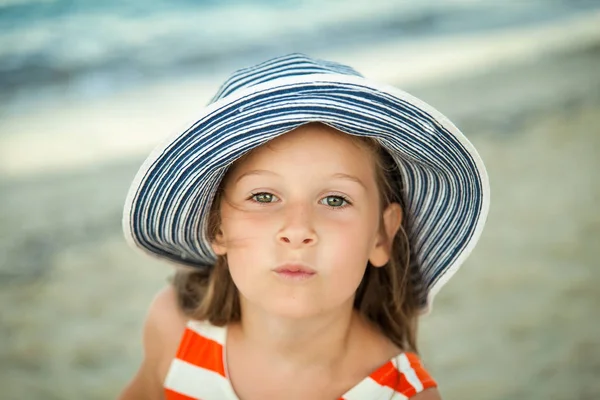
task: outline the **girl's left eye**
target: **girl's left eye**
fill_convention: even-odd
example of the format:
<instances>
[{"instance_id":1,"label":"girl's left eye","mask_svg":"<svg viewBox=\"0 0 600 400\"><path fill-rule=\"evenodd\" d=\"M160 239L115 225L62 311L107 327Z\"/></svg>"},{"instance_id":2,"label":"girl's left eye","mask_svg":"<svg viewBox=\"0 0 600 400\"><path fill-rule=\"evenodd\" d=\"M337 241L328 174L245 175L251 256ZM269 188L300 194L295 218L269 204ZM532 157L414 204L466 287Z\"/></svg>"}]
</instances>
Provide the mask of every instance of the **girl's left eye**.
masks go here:
<instances>
[{"instance_id":1,"label":"girl's left eye","mask_svg":"<svg viewBox=\"0 0 600 400\"><path fill-rule=\"evenodd\" d=\"M340 208L345 206L349 204L348 202L344 197L340 196L327 196L321 200L320 203L328 206L334 208Z\"/></svg>"}]
</instances>

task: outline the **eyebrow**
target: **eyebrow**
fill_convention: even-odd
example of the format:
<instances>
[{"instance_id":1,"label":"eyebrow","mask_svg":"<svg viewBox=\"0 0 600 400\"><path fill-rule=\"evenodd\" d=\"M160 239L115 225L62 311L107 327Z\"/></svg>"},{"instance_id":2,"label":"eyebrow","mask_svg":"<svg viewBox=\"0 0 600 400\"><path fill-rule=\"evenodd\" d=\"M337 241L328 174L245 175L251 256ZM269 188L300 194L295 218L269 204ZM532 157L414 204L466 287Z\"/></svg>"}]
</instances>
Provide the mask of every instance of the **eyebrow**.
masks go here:
<instances>
[{"instance_id":1,"label":"eyebrow","mask_svg":"<svg viewBox=\"0 0 600 400\"><path fill-rule=\"evenodd\" d=\"M281 176L273 171L258 169L256 170L251 170L246 172L242 174L237 178L235 182L237 183L238 182L242 179L249 176L256 175L266 175Z\"/></svg>"},{"instance_id":2,"label":"eyebrow","mask_svg":"<svg viewBox=\"0 0 600 400\"><path fill-rule=\"evenodd\" d=\"M349 180L353 182L357 183L361 186L366 190L368 190L366 186L359 178L352 175L347 174L343 173L336 173L331 176L332 178Z\"/></svg>"}]
</instances>

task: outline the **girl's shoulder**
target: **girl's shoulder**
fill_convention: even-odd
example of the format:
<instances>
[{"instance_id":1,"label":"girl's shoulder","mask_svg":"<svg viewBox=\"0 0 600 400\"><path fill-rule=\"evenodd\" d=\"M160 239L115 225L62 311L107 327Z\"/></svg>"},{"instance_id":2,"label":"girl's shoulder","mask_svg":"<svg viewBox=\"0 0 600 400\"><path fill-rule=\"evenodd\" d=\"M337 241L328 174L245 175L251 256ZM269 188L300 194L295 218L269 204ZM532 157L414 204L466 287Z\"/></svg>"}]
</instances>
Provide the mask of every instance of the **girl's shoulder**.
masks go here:
<instances>
[{"instance_id":1,"label":"girl's shoulder","mask_svg":"<svg viewBox=\"0 0 600 400\"><path fill-rule=\"evenodd\" d=\"M362 393L362 389L383 388L391 395L392 391L403 396L399 397L421 400L440 400L437 383L425 367L418 353L409 349L399 347L378 330L366 329L366 335L358 337L363 343L362 347L358 347L358 356L356 363L368 366L369 373L366 378L351 390Z\"/></svg>"},{"instance_id":2,"label":"girl's shoulder","mask_svg":"<svg viewBox=\"0 0 600 400\"><path fill-rule=\"evenodd\" d=\"M396 356L389 362L370 375L370 378L379 384L384 387L389 387L408 398L422 400L436 400L440 399L439 393L437 389L437 383L429 373L422 363L418 354L413 352L402 352Z\"/></svg>"},{"instance_id":3,"label":"girl's shoulder","mask_svg":"<svg viewBox=\"0 0 600 400\"><path fill-rule=\"evenodd\" d=\"M157 293L152 302L149 308L144 326L144 346L146 358L151 358L154 362L154 368L161 383L164 379L168 371L170 364L176 353L182 336L186 328L186 325L189 319L183 312L179 306L175 289L172 285L168 285Z\"/></svg>"},{"instance_id":4,"label":"girl's shoulder","mask_svg":"<svg viewBox=\"0 0 600 400\"><path fill-rule=\"evenodd\" d=\"M119 397L120 400L139 399L162 399L163 383L168 372L170 363L176 352L182 335L186 327L187 319L178 306L176 293L173 287L169 285L161 290L154 298L147 313L143 329L143 360L136 374L123 391Z\"/></svg>"}]
</instances>

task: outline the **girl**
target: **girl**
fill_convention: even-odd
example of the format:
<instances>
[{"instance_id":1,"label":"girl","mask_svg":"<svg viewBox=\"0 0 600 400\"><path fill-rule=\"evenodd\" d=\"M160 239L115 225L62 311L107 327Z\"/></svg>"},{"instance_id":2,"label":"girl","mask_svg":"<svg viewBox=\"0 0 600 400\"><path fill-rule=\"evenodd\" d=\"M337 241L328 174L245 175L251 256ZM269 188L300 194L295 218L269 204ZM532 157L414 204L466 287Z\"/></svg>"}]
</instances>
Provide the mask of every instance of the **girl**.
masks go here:
<instances>
[{"instance_id":1,"label":"girl","mask_svg":"<svg viewBox=\"0 0 600 400\"><path fill-rule=\"evenodd\" d=\"M302 399L440 399L436 384L417 357L416 331L418 316L429 311L434 295L462 264L479 238L488 211L489 189L486 171L475 149L454 125L432 107L399 90L367 80L349 67L294 54L235 72L193 126L159 146L145 162L131 186L124 212L125 235L138 249L179 264L171 284L157 295L150 308L144 328L144 360L137 374L121 395L121 399L201 399L205 400Z\"/></svg>"}]
</instances>

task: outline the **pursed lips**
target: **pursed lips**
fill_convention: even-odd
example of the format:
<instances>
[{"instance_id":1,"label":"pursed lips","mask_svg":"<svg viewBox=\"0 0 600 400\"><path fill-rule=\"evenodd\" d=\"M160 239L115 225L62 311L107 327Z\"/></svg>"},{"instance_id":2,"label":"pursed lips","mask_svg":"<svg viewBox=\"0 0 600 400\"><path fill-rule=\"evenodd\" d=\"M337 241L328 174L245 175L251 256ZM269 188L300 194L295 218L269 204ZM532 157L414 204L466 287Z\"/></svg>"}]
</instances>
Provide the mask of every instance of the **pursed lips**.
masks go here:
<instances>
[{"instance_id":1,"label":"pursed lips","mask_svg":"<svg viewBox=\"0 0 600 400\"><path fill-rule=\"evenodd\" d=\"M292 280L297 280L299 281L308 279L317 274L315 270L311 268L306 265L298 263L285 263L272 270L275 274L282 278Z\"/></svg>"}]
</instances>

